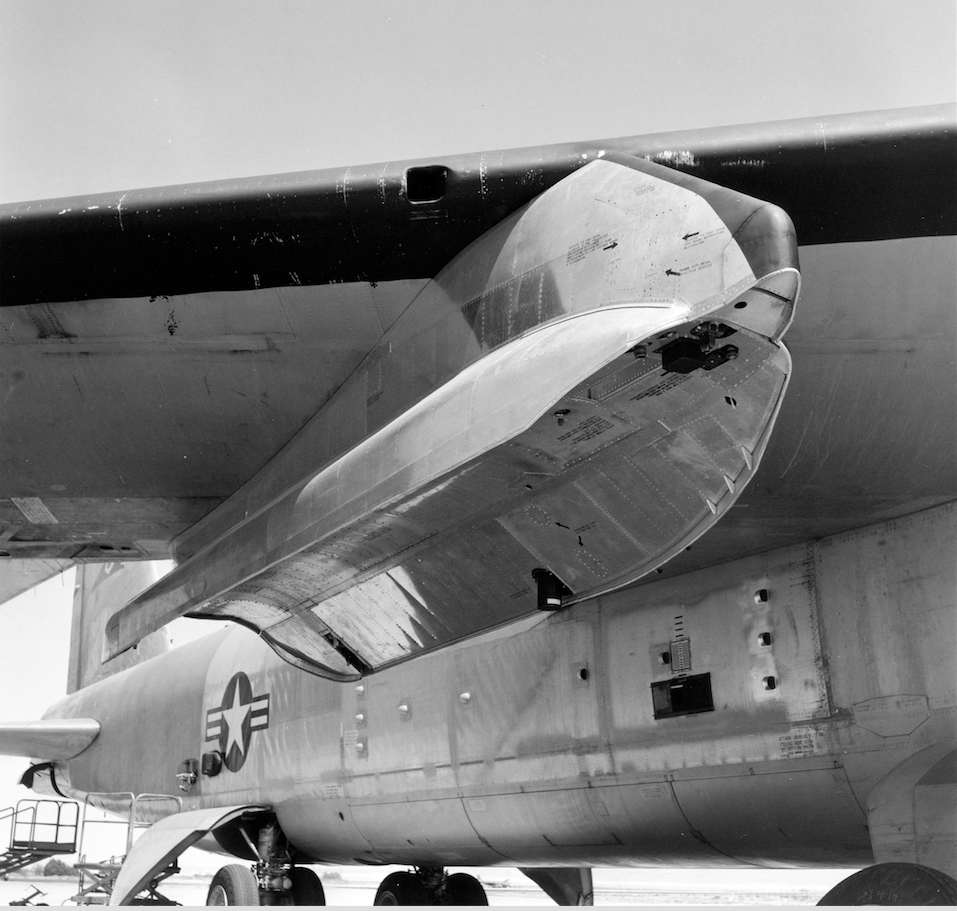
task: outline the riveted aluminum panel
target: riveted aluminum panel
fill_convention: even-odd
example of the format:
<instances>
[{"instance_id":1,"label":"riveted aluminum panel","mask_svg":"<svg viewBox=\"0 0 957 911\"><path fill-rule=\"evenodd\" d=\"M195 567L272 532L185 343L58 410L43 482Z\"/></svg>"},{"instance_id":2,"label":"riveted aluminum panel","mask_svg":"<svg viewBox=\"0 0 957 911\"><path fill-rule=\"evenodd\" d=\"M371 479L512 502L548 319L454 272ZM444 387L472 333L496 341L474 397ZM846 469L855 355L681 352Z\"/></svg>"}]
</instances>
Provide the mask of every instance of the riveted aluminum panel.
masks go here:
<instances>
[{"instance_id":1,"label":"riveted aluminum panel","mask_svg":"<svg viewBox=\"0 0 957 911\"><path fill-rule=\"evenodd\" d=\"M900 715L928 715L915 700L925 696L929 711L952 711L957 704L957 671L954 648L957 637L957 611L954 604L957 587L957 504L950 504L826 539L816 544L814 570L824 612L824 631L831 653L833 699L838 706L852 710L862 726L891 736L895 726L911 727L911 721L900 722Z\"/></svg>"},{"instance_id":2,"label":"riveted aluminum panel","mask_svg":"<svg viewBox=\"0 0 957 911\"><path fill-rule=\"evenodd\" d=\"M843 769L835 767L831 759L823 759L815 770L807 761L788 769L782 769L779 764L763 763L735 775L702 777L700 773L677 772L673 784L675 796L690 825L709 844L719 851L744 862L770 866L780 862L845 863L855 857L862 866L870 861L871 851L865 814L855 799Z\"/></svg>"},{"instance_id":3,"label":"riveted aluminum panel","mask_svg":"<svg viewBox=\"0 0 957 911\"><path fill-rule=\"evenodd\" d=\"M609 708L617 761L640 770L692 763L723 763L766 758L770 749L774 755L788 755L789 743L754 740L753 730L774 719L783 724L810 723L831 714L815 593L813 553L798 546L618 593L604 600L603 632L609 671ZM660 660L678 633L691 642L693 673L711 673L715 712L655 721L650 690L635 690L635 673L639 671L658 681L673 677L672 663ZM773 690L764 685L768 677L776 679ZM766 602L757 596L766 591Z\"/></svg>"},{"instance_id":4,"label":"riveted aluminum panel","mask_svg":"<svg viewBox=\"0 0 957 911\"><path fill-rule=\"evenodd\" d=\"M422 799L356 804L352 811L358 827L374 850L389 858L393 862L425 863L430 861L439 865L482 862L489 864L503 861L503 855L491 847L472 826L459 798L453 797L445 799Z\"/></svg>"}]
</instances>

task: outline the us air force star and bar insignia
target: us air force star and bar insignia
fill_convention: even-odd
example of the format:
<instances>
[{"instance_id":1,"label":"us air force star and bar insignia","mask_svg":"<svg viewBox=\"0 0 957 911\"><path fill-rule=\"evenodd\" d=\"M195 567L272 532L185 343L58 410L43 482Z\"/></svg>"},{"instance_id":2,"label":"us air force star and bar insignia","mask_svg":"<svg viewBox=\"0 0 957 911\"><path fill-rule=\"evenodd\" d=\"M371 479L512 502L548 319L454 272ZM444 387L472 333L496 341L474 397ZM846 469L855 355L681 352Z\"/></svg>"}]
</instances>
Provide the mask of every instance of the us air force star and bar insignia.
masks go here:
<instances>
[{"instance_id":1,"label":"us air force star and bar insignia","mask_svg":"<svg viewBox=\"0 0 957 911\"><path fill-rule=\"evenodd\" d=\"M245 673L239 672L232 677L226 687L221 705L206 712L206 742L218 742L225 767L230 771L238 773L247 758L252 732L268 728L269 718L270 694L253 696L250 681Z\"/></svg>"}]
</instances>

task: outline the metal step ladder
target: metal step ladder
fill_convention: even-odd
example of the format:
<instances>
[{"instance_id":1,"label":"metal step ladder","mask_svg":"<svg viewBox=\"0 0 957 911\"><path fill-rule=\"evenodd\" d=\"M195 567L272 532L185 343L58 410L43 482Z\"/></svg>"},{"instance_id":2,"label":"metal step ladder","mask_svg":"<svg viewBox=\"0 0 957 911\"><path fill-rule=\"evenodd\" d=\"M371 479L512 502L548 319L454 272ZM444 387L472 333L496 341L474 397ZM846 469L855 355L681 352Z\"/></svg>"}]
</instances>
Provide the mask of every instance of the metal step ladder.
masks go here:
<instances>
[{"instance_id":1,"label":"metal step ladder","mask_svg":"<svg viewBox=\"0 0 957 911\"><path fill-rule=\"evenodd\" d=\"M7 822L7 847L0 856L0 876L4 876L31 864L61 854L73 854L76 849L79 809L75 802L44 799L25 799L18 802L17 806L0 810L0 824Z\"/></svg>"},{"instance_id":2,"label":"metal step ladder","mask_svg":"<svg viewBox=\"0 0 957 911\"><path fill-rule=\"evenodd\" d=\"M67 900L80 905L107 905L123 863L133 844L137 830L146 828L159 818L182 811L182 800L179 796L160 794L133 794L128 792L110 793L88 793L84 802L79 842L79 859L74 865L79 875L78 892ZM118 826L125 831L125 850L101 862L89 862L85 848L85 839L92 826ZM157 888L162 881L181 871L174 860L140 891L134 904L176 904L163 896ZM90 811L105 806L114 818L91 818Z\"/></svg>"}]
</instances>

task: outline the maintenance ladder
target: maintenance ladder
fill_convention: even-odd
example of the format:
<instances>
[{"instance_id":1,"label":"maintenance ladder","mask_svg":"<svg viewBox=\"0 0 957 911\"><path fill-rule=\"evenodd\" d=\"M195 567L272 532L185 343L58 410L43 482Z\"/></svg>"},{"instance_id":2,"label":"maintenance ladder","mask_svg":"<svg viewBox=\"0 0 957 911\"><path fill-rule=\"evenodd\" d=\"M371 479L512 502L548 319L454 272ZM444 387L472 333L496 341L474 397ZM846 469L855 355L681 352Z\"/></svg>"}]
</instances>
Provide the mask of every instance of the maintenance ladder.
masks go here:
<instances>
[{"instance_id":1,"label":"maintenance ladder","mask_svg":"<svg viewBox=\"0 0 957 911\"><path fill-rule=\"evenodd\" d=\"M124 860L132 847L137 829L146 828L159 818L182 811L182 800L179 796L160 794L134 794L129 792L90 793L85 798L79 842L79 859L74 865L79 875L78 892L68 900L80 905L103 905L108 904ZM125 827L125 851L102 862L88 862L84 844L91 827L104 825ZM134 904L175 904L164 897L157 889L162 881L180 871L175 859L142 889ZM90 811L98 806L104 807L118 818L90 819Z\"/></svg>"},{"instance_id":2,"label":"maintenance ladder","mask_svg":"<svg viewBox=\"0 0 957 911\"><path fill-rule=\"evenodd\" d=\"M44 799L25 799L18 802L16 808L11 807L0 811L0 823L8 822L8 846L0 858L0 877L32 864L59 854L73 854L76 849L79 809L75 802Z\"/></svg>"},{"instance_id":3,"label":"maintenance ladder","mask_svg":"<svg viewBox=\"0 0 957 911\"><path fill-rule=\"evenodd\" d=\"M73 865L79 876L78 892L68 900L83 905L102 905L108 903L123 862L133 843L137 829L147 827L158 818L182 811L182 799L174 795L118 793L87 794L81 814L77 802L46 799L23 799L16 806L0 811L0 824L7 822L9 847L0 855L0 877L58 854L79 854L79 860ZM100 863L89 862L84 851L84 836L89 834L90 826L118 825L124 831L124 850L120 854ZM173 904L156 890L159 883L180 870L174 860L144 887L136 904ZM98 803L121 818L90 818L90 812Z\"/></svg>"}]
</instances>

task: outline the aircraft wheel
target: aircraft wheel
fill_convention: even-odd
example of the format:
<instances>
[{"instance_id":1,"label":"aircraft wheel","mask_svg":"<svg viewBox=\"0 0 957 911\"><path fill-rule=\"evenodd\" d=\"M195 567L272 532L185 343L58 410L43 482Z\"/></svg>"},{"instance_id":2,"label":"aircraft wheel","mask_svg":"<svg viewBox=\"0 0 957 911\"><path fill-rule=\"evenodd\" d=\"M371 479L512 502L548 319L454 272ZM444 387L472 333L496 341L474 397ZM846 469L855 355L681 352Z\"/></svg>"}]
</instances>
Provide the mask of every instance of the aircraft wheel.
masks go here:
<instances>
[{"instance_id":1,"label":"aircraft wheel","mask_svg":"<svg viewBox=\"0 0 957 911\"><path fill-rule=\"evenodd\" d=\"M377 906L382 905L396 906L425 905L432 904L427 890L416 875L408 872L399 872L386 877L382 882L377 892L374 904Z\"/></svg>"},{"instance_id":2,"label":"aircraft wheel","mask_svg":"<svg viewBox=\"0 0 957 911\"><path fill-rule=\"evenodd\" d=\"M928 867L907 863L882 863L864 869L842 881L820 899L818 906L839 905L851 906L860 905L957 905L957 881L946 874Z\"/></svg>"},{"instance_id":3,"label":"aircraft wheel","mask_svg":"<svg viewBox=\"0 0 957 911\"><path fill-rule=\"evenodd\" d=\"M236 864L221 868L213 877L207 897L206 906L258 906L260 902L257 878L249 868Z\"/></svg>"},{"instance_id":4,"label":"aircraft wheel","mask_svg":"<svg viewBox=\"0 0 957 911\"><path fill-rule=\"evenodd\" d=\"M488 900L484 889L480 882L472 875L465 873L456 873L448 876L445 887L445 892L448 903L457 906L488 906Z\"/></svg>"},{"instance_id":5,"label":"aircraft wheel","mask_svg":"<svg viewBox=\"0 0 957 911\"><path fill-rule=\"evenodd\" d=\"M295 906L324 906L326 902L323 886L319 877L314 871L305 868L293 867L289 872L289 877L293 883L290 892Z\"/></svg>"}]
</instances>

